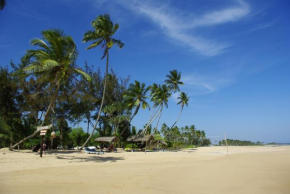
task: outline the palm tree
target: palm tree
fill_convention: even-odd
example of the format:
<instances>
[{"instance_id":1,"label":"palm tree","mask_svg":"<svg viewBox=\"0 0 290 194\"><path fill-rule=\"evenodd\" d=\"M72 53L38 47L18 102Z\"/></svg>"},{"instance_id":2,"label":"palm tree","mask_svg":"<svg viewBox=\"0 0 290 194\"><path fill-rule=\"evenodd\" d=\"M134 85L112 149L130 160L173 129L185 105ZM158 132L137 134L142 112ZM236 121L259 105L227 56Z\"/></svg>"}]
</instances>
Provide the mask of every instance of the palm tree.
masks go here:
<instances>
[{"instance_id":1,"label":"palm tree","mask_svg":"<svg viewBox=\"0 0 290 194\"><path fill-rule=\"evenodd\" d=\"M195 138L197 142L196 141L197 145L200 145L201 131L200 130L196 130L195 133Z\"/></svg>"},{"instance_id":2,"label":"palm tree","mask_svg":"<svg viewBox=\"0 0 290 194\"><path fill-rule=\"evenodd\" d=\"M133 119L137 114L141 106L142 106L143 109L150 108L149 104L146 101L147 98L146 94L150 88L151 87L146 87L145 83L140 84L140 82L136 80L134 84L130 84L128 89L124 95L124 98L125 102L130 110L131 110L134 108L135 108L134 112L132 115L128 124L129 125ZM125 130L128 127L125 127L121 134L122 135Z\"/></svg>"},{"instance_id":3,"label":"palm tree","mask_svg":"<svg viewBox=\"0 0 290 194\"><path fill-rule=\"evenodd\" d=\"M178 121L182 113L184 106L184 105L188 106L188 104L189 98L185 92L181 92L179 98L178 96L179 101L180 102L176 103L181 105L181 110L179 115L177 119L174 123L171 128L173 128Z\"/></svg>"},{"instance_id":4,"label":"palm tree","mask_svg":"<svg viewBox=\"0 0 290 194\"><path fill-rule=\"evenodd\" d=\"M147 97L146 94L150 88L148 87L146 87L145 83L140 84L140 82L139 81L135 81L135 84L130 84L128 89L124 95L125 101L125 102L128 106L129 109L131 109L135 108L135 110L130 119L131 121L138 112L142 104L142 108L145 109L148 107L150 108L149 104L146 101Z\"/></svg>"},{"instance_id":5,"label":"palm tree","mask_svg":"<svg viewBox=\"0 0 290 194\"><path fill-rule=\"evenodd\" d=\"M0 10L3 10L6 5L6 0L0 0Z\"/></svg>"},{"instance_id":6,"label":"palm tree","mask_svg":"<svg viewBox=\"0 0 290 194\"><path fill-rule=\"evenodd\" d=\"M93 22L92 20L92 26L94 29L94 31L89 31L85 33L83 38L83 42L94 42L86 49L92 49L100 45L104 52L101 58L102 59L106 58L106 70L104 83L104 87L102 99L96 122L91 133L89 137L83 145L82 147L86 146L86 145L89 141L93 135L97 126L97 124L100 118L105 97L107 79L109 64L109 49L113 47L116 44L121 49L124 45L121 41L113 38L112 37L118 29L120 25L116 24L114 25L110 18L111 17L107 14L106 14L98 16Z\"/></svg>"},{"instance_id":7,"label":"palm tree","mask_svg":"<svg viewBox=\"0 0 290 194\"><path fill-rule=\"evenodd\" d=\"M181 77L181 73L176 70L172 70L169 75L166 75L167 79L165 81L166 85L168 86L170 91L173 92L180 91L179 85L183 85L184 83L180 81Z\"/></svg>"},{"instance_id":8,"label":"palm tree","mask_svg":"<svg viewBox=\"0 0 290 194\"><path fill-rule=\"evenodd\" d=\"M150 91L151 101L153 101L153 97L156 93L158 89L159 86L155 83L154 82L152 86L149 86ZM158 111L160 107L159 106L155 112L154 109L157 108L153 106L153 108L150 116L149 119L148 123L150 123L150 121L152 121Z\"/></svg>"},{"instance_id":9,"label":"palm tree","mask_svg":"<svg viewBox=\"0 0 290 194\"><path fill-rule=\"evenodd\" d=\"M201 140L201 144L202 146L205 139L206 139L206 135L204 130L201 130L200 134Z\"/></svg>"},{"instance_id":10,"label":"palm tree","mask_svg":"<svg viewBox=\"0 0 290 194\"><path fill-rule=\"evenodd\" d=\"M195 141L196 135L196 130L195 125L191 125L189 128L190 137L191 141L190 140L191 144L192 146L193 144L194 139Z\"/></svg>"},{"instance_id":11,"label":"palm tree","mask_svg":"<svg viewBox=\"0 0 290 194\"><path fill-rule=\"evenodd\" d=\"M158 125L161 117L162 111L165 105L166 109L168 106L168 101L171 95L171 92L169 91L169 87L165 86L167 85L161 85L163 86L159 86L153 90L156 90L152 92L152 96L153 95L151 99L153 102L153 106L154 108L158 107L160 108L159 112L155 115L143 130L143 132L144 134L146 130L149 125L155 120L157 116L159 116L155 129L157 130Z\"/></svg>"},{"instance_id":12,"label":"palm tree","mask_svg":"<svg viewBox=\"0 0 290 194\"><path fill-rule=\"evenodd\" d=\"M32 50L28 50L25 56L25 58L29 61L26 67L21 69L16 73L27 76L32 75L36 76L41 83L48 84L47 90L53 91L53 95L51 98L50 103L47 109L43 120L40 126L43 126L48 117L48 116L54 105L58 96L61 85L63 84L73 76L77 74L81 75L90 81L91 77L79 69L74 68L74 65L77 55L76 45L71 37L66 35L60 30L50 30L42 32L43 39L33 39L31 42L32 46L36 46L40 49ZM36 130L33 134L23 139L17 143L13 145L10 149L14 148L25 141L35 136L40 130Z\"/></svg>"}]
</instances>

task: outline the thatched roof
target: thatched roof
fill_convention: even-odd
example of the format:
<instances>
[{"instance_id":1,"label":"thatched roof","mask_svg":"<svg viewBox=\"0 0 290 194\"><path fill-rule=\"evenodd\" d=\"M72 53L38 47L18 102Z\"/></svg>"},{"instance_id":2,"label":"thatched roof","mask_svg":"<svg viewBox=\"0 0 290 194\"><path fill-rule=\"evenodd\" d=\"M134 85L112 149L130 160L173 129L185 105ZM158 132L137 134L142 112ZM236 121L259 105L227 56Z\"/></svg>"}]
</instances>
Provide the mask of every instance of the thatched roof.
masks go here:
<instances>
[{"instance_id":1,"label":"thatched roof","mask_svg":"<svg viewBox=\"0 0 290 194\"><path fill-rule=\"evenodd\" d=\"M140 142L149 141L150 139L154 139L154 136L152 135L144 135L146 136L142 135L134 135L136 136L132 136L127 139L127 141L132 142Z\"/></svg>"},{"instance_id":2,"label":"thatched roof","mask_svg":"<svg viewBox=\"0 0 290 194\"><path fill-rule=\"evenodd\" d=\"M110 136L108 137L99 137L95 139L95 141L102 142L109 142L110 143L114 141L117 141L119 139L115 136Z\"/></svg>"}]
</instances>

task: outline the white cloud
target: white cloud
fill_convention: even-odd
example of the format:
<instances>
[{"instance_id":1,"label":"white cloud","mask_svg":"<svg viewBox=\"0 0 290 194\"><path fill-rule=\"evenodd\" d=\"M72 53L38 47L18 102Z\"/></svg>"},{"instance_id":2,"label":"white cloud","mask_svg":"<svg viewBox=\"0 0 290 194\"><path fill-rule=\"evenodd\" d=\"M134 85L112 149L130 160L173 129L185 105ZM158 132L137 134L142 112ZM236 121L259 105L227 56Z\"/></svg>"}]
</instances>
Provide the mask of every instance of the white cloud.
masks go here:
<instances>
[{"instance_id":1,"label":"white cloud","mask_svg":"<svg viewBox=\"0 0 290 194\"><path fill-rule=\"evenodd\" d=\"M176 11L169 6L156 1L153 2L149 1L143 2L145 1L129 0L131 1L121 0L118 3L125 8L130 10L137 14L145 16L150 19L153 23L157 25L161 28L163 33L179 44L188 47L196 52L206 56L214 56L219 54L223 52L231 44L227 43L222 43L215 41L203 38L199 35L192 32L194 28L223 24L229 22L234 22L246 16L250 11L248 4L241 0L237 0L236 5L229 8L225 8L221 10L217 11L213 11L205 14L201 16L190 17L188 13L185 13L180 10Z\"/></svg>"},{"instance_id":2,"label":"white cloud","mask_svg":"<svg viewBox=\"0 0 290 194\"><path fill-rule=\"evenodd\" d=\"M271 22L266 24L260 25L254 28L253 28L241 33L241 34L250 33L255 31L260 30L271 27L272 26L275 24L275 21L273 21Z\"/></svg>"},{"instance_id":3,"label":"white cloud","mask_svg":"<svg viewBox=\"0 0 290 194\"><path fill-rule=\"evenodd\" d=\"M226 77L222 76L216 76L218 75L212 76L201 76L196 74L192 74L190 75L184 76L182 80L184 83L184 87L186 87L186 90L189 91L191 96L207 94L218 91L218 90L231 84L234 83L234 79L229 76Z\"/></svg>"},{"instance_id":4,"label":"white cloud","mask_svg":"<svg viewBox=\"0 0 290 194\"><path fill-rule=\"evenodd\" d=\"M248 4L247 4L241 0L238 1L238 6L222 9L224 10L209 12L211 13L206 14L200 18L195 20L191 26L194 27L204 26L208 26L222 24L229 22L233 22L238 20L246 16L250 11Z\"/></svg>"}]
</instances>

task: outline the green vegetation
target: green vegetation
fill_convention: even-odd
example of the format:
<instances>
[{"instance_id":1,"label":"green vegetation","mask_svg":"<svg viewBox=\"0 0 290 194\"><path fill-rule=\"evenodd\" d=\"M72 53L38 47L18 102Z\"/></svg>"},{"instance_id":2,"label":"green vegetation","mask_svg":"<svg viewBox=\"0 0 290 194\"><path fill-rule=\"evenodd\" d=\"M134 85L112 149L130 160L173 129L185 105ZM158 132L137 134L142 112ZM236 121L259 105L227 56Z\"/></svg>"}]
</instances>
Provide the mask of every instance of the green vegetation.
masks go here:
<instances>
[{"instance_id":1,"label":"green vegetation","mask_svg":"<svg viewBox=\"0 0 290 194\"><path fill-rule=\"evenodd\" d=\"M50 147L72 148L77 146L96 145L94 139L99 136L117 136L122 141L118 145L129 148L137 146L126 142L128 137L138 134L145 135L152 134L158 142L166 142L168 147L189 147L210 145L210 141L206 137L204 131L196 130L194 125L180 128L176 126L184 107L188 105L189 98L185 92L180 91L181 79L181 73L176 70L170 71L163 84L153 83L150 87L136 80L129 84L129 78L120 78L114 70L109 70L109 51L116 44L120 49L125 45L119 40L112 38L120 26L111 21L108 14L98 16L92 23L93 31L89 31L84 34L83 42L92 42L88 49L100 46L103 52L101 59L106 58L106 68L104 76L99 69L95 70L85 62L84 69L80 69L76 63L78 53L76 45L72 38L60 30L46 30L41 33L42 38L32 39L31 44L35 49L26 51L19 65L11 62L10 69L1 67L0 72L0 147L9 147L13 149L17 147L29 149L40 143L38 126L54 124L44 138L45 143ZM181 110L176 121L169 127L164 123L161 128L158 127L162 113L168 106L169 98L178 91L179 95L177 104L181 106ZM141 110L147 108L151 110L149 121L140 129L130 125L132 121ZM71 129L70 125L75 125L81 123L87 123L85 132L81 127ZM55 132L56 136L53 140L50 135L51 132ZM154 121L156 125L152 126Z\"/></svg>"},{"instance_id":2,"label":"green vegetation","mask_svg":"<svg viewBox=\"0 0 290 194\"><path fill-rule=\"evenodd\" d=\"M170 128L165 124L163 124L161 129L161 133L162 133L164 138L170 147L170 146L177 147L179 146L184 147L203 146L207 146L211 144L210 140L206 138L206 133L202 130L197 130L194 125L182 127L180 128L176 127Z\"/></svg>"},{"instance_id":3,"label":"green vegetation","mask_svg":"<svg viewBox=\"0 0 290 194\"><path fill-rule=\"evenodd\" d=\"M258 141L258 142L245 141L239 140L227 139L227 144L230 146L248 146L259 145L263 145L263 143ZM219 145L226 145L226 144L225 140L221 140L223 141L219 141Z\"/></svg>"},{"instance_id":4,"label":"green vegetation","mask_svg":"<svg viewBox=\"0 0 290 194\"><path fill-rule=\"evenodd\" d=\"M109 62L109 50L114 46L112 45L116 45L120 48L121 48L125 45L119 40L117 40L113 38L112 37L118 29L120 25L116 24L114 25L112 21L110 20L110 16L107 14L103 15L101 15L96 18L92 23L92 27L93 27L95 31L89 31L85 33L83 40L83 42L88 42L93 41L93 43L86 49L96 48L94 47L100 46L104 50L103 55L101 59L103 59L106 57L107 61L106 62L106 70L105 77L103 94L101 104L97 118L91 134L87 140L85 142L82 147L86 146L86 145L89 141L93 135L94 133L102 113L102 108L104 103L106 91L106 86L108 74Z\"/></svg>"}]
</instances>

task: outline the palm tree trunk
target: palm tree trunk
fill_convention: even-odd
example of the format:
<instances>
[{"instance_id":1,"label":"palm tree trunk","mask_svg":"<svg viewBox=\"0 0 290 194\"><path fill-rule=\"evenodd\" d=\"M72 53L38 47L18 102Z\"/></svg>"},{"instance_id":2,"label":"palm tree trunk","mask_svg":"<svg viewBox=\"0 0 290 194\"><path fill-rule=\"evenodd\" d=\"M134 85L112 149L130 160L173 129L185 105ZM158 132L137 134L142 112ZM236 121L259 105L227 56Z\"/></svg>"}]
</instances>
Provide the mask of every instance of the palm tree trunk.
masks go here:
<instances>
[{"instance_id":1,"label":"palm tree trunk","mask_svg":"<svg viewBox=\"0 0 290 194\"><path fill-rule=\"evenodd\" d=\"M173 128L178 121L181 115L183 110L183 105L180 112L180 113L177 119L171 127L171 130Z\"/></svg>"},{"instance_id":2,"label":"palm tree trunk","mask_svg":"<svg viewBox=\"0 0 290 194\"><path fill-rule=\"evenodd\" d=\"M161 112L161 109L151 120L146 126L143 130L141 134L145 134L145 133L147 129L150 125L157 117Z\"/></svg>"},{"instance_id":3,"label":"palm tree trunk","mask_svg":"<svg viewBox=\"0 0 290 194\"><path fill-rule=\"evenodd\" d=\"M106 67L105 80L103 94L101 104L99 111L98 116L96 120L96 122L90 135L83 145L82 145L81 149L87 145L87 144L90 140L94 133L97 126L98 122L99 121L102 110L103 105L105 97L106 88L107 78L108 73L109 59L109 50L107 50L107 58Z\"/></svg>"},{"instance_id":4,"label":"palm tree trunk","mask_svg":"<svg viewBox=\"0 0 290 194\"><path fill-rule=\"evenodd\" d=\"M158 115L160 111L159 112L160 105L155 112L154 111L154 110L153 109L148 122L149 123L151 124L155 119L156 115ZM153 113L154 112L154 115Z\"/></svg>"},{"instance_id":5,"label":"palm tree trunk","mask_svg":"<svg viewBox=\"0 0 290 194\"><path fill-rule=\"evenodd\" d=\"M163 108L163 107L162 105L159 116L155 129L154 134L157 130L158 126L161 116Z\"/></svg>"},{"instance_id":6,"label":"palm tree trunk","mask_svg":"<svg viewBox=\"0 0 290 194\"><path fill-rule=\"evenodd\" d=\"M59 92L60 86L59 81L57 84L57 87L54 95L51 101L50 102L50 103L44 116L44 119L42 123L41 122L41 126L43 126L47 118L47 117L49 114L57 98ZM8 149L12 150L19 145L25 141L32 138L40 132L40 130L36 130L34 133L24 138L20 141L15 144Z\"/></svg>"},{"instance_id":7,"label":"palm tree trunk","mask_svg":"<svg viewBox=\"0 0 290 194\"><path fill-rule=\"evenodd\" d=\"M131 116L130 121L131 122L134 117L135 116L136 116L139 110L140 106L141 105L138 105L135 110L133 115Z\"/></svg>"},{"instance_id":8,"label":"palm tree trunk","mask_svg":"<svg viewBox=\"0 0 290 194\"><path fill-rule=\"evenodd\" d=\"M88 124L87 127L87 134L89 134L89 131L90 119L87 119Z\"/></svg>"}]
</instances>

